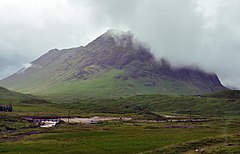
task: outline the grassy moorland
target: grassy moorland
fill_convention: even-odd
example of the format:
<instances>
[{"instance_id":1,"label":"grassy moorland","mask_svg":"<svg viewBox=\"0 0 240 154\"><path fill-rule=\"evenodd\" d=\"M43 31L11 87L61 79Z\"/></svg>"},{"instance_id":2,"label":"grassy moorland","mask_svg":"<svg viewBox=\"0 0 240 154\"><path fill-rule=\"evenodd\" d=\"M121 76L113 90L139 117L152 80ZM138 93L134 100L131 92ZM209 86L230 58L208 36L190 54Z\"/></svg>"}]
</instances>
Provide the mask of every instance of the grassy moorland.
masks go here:
<instances>
[{"instance_id":1,"label":"grassy moorland","mask_svg":"<svg viewBox=\"0 0 240 154\"><path fill-rule=\"evenodd\" d=\"M207 153L239 153L240 145L240 135L239 128L240 122L239 105L240 103L235 90L233 93L225 93L201 97L195 96L175 96L153 95L143 95L119 99L77 100L74 102L56 103L50 103L41 99L18 97L17 99L7 98L1 99L1 104L8 104L10 101L13 105L13 112L9 113L0 113L0 153L16 154L23 153L115 153L195 153L196 149L203 149ZM72 116L88 117L97 115L100 116L132 116L135 120L128 122L123 122L113 121L96 124L86 125L61 123L55 127L47 129L35 127L32 123L25 121L20 117L28 115L67 115L69 110ZM188 118L191 111L193 118L205 118L210 120L203 122L160 122L142 121L148 119L155 120L166 115Z\"/></svg>"},{"instance_id":2,"label":"grassy moorland","mask_svg":"<svg viewBox=\"0 0 240 154\"><path fill-rule=\"evenodd\" d=\"M37 128L17 131L11 134L6 134L4 137L4 142L0 143L0 152L3 153L60 153L171 153L190 152L198 148L204 148L205 151L226 151L226 153L235 152L239 152L240 140L238 126L239 122L227 121L213 121L205 123L194 123L190 124L182 123L145 123L141 122L137 123L130 123L108 122L100 124L88 125L78 125L80 124L73 125L61 124L54 128L48 129ZM170 126L184 126L187 125L191 125L192 129L182 128L173 128Z\"/></svg>"},{"instance_id":3,"label":"grassy moorland","mask_svg":"<svg viewBox=\"0 0 240 154\"><path fill-rule=\"evenodd\" d=\"M189 114L190 111L194 115L209 117L226 117L239 118L240 114L240 99L218 98L210 96L177 96L155 95L140 95L131 97L115 99L83 100L77 100L71 103L68 102L60 104L67 108L72 109L79 109L79 111L84 112L112 113L160 113L183 114Z\"/></svg>"}]
</instances>

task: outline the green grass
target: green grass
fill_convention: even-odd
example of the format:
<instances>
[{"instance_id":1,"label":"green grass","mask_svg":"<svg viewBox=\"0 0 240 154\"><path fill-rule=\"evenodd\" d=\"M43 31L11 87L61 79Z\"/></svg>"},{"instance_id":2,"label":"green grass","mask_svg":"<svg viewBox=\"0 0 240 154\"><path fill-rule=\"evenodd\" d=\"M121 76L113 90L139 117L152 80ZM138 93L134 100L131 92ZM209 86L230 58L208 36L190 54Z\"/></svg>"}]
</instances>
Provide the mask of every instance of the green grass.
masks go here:
<instances>
[{"instance_id":1,"label":"green grass","mask_svg":"<svg viewBox=\"0 0 240 154\"><path fill-rule=\"evenodd\" d=\"M219 98L215 98L207 97L201 98L193 96L177 96L155 95L140 95L131 97L115 99L91 99L72 102L61 104L62 105L69 109L77 109L80 111L85 112L112 113L150 113L157 112L161 113L182 114L188 115L191 110L193 115L211 117L223 117L234 118L232 117L239 118L240 116L240 100L229 101L229 99Z\"/></svg>"},{"instance_id":2,"label":"green grass","mask_svg":"<svg viewBox=\"0 0 240 154\"><path fill-rule=\"evenodd\" d=\"M10 117L8 114L1 113L0 116L0 132L2 132L20 129L22 128L31 127L32 125L32 124L27 122L16 116L11 115Z\"/></svg>"},{"instance_id":3,"label":"green grass","mask_svg":"<svg viewBox=\"0 0 240 154\"><path fill-rule=\"evenodd\" d=\"M84 126L74 125L61 125L53 129L48 130L45 134L37 134L26 137L16 142L10 142L0 143L0 152L5 153L74 153L136 153L154 150L172 145L177 145L184 142L195 141L200 141L206 138L217 138L223 134L220 126L217 130L215 127L211 127L213 123L207 123L208 127L199 128L191 129L172 129L160 128L166 124L158 123L160 124L153 124L160 127L157 129L148 129L151 124L139 123L138 125L134 125L130 123L125 123L121 125L117 123L104 123L106 124ZM177 123L172 123L172 125L182 125Z\"/></svg>"},{"instance_id":4,"label":"green grass","mask_svg":"<svg viewBox=\"0 0 240 154\"><path fill-rule=\"evenodd\" d=\"M204 93L204 90L190 82L186 82L173 79L164 79L157 76L153 78L150 76L142 77L138 77L136 80L128 75L127 70L121 69L110 69L102 70L102 72L98 73L95 72L95 65L85 68L85 70L91 73L84 79L65 79L68 78L66 74L72 76L71 72L63 74L64 73L60 72L64 70L58 70L58 71L53 68L59 64L52 64L47 67L48 69L44 69L38 72L28 72L19 77L16 81L9 81L6 83L2 82L1 85L8 87L12 90L16 90L20 92L26 93L30 93L34 95L52 99L52 100L67 101L77 100L93 98L97 99L102 98L114 98L132 96L137 95L160 94L170 95L187 94L199 94ZM115 78L120 75L128 76L127 80ZM147 86L144 84L154 82L157 84L154 86ZM49 69L53 69L52 71L47 70ZM48 79L47 76L51 76Z\"/></svg>"},{"instance_id":5,"label":"green grass","mask_svg":"<svg viewBox=\"0 0 240 154\"><path fill-rule=\"evenodd\" d=\"M233 100L240 99L240 90L229 90L231 91L226 91L218 92L213 94L209 94L210 97L219 98L223 98Z\"/></svg>"},{"instance_id":6,"label":"green grass","mask_svg":"<svg viewBox=\"0 0 240 154\"><path fill-rule=\"evenodd\" d=\"M1 87L0 88L0 103L5 103L3 102L19 99L17 100L26 99L34 98L34 96L20 93L11 91L5 88Z\"/></svg>"},{"instance_id":7,"label":"green grass","mask_svg":"<svg viewBox=\"0 0 240 154\"><path fill-rule=\"evenodd\" d=\"M7 98L0 99L0 104L12 104L14 112L9 114L22 116L25 115L67 115L69 110L72 115L84 116L93 115L97 113L101 115L122 114L138 115L141 117L146 116L150 116L150 118L156 118L159 116L166 114L186 115L188 116L190 111L192 111L192 115L206 117L213 117L236 118L240 118L240 99L231 100L226 98L201 97L189 96L177 96L155 95L140 95L136 96L123 98L109 99L93 99L79 100L71 99L65 103L57 101L56 99L54 103L45 102L47 101L34 98L29 99L19 98L14 99L12 98L7 99Z\"/></svg>"},{"instance_id":8,"label":"green grass","mask_svg":"<svg viewBox=\"0 0 240 154\"><path fill-rule=\"evenodd\" d=\"M12 154L39 153L122 153L177 153L184 152L193 153L196 148L203 148L210 153L239 153L240 138L239 133L240 116L239 112L240 108L240 104L239 99L221 98L210 96L206 97L186 96L147 95L141 95L123 98L109 99L91 99L70 101L65 103L59 102L52 103L32 97L24 97L26 96L18 93L9 97L3 97L0 101L3 105L11 102L13 106L13 112L9 113L0 113L0 153ZM100 124L88 125L73 125L61 124L56 127L48 129L35 128L34 125L22 119L21 116L38 115L67 115L69 110L72 116L90 117L91 116L128 116L137 119L155 119L167 115L172 115L186 117L189 115L188 110L195 111L192 116L196 118L203 117L210 118L211 121L199 123L179 123L175 122L161 123L133 122L125 122L122 124L119 122L105 122ZM193 126L193 128L167 128L170 126ZM13 94L8 91L7 93Z\"/></svg>"},{"instance_id":9,"label":"green grass","mask_svg":"<svg viewBox=\"0 0 240 154\"><path fill-rule=\"evenodd\" d=\"M238 135L224 135L226 136L213 137L196 140L186 142L168 146L150 151L145 152L145 154L160 153L184 153L184 152L189 154L190 153L196 153L196 151L194 150L198 149L200 153L201 148L203 151L204 149L204 153L238 153L240 149L236 149L239 147L240 139Z\"/></svg>"},{"instance_id":10,"label":"green grass","mask_svg":"<svg viewBox=\"0 0 240 154\"><path fill-rule=\"evenodd\" d=\"M229 101L228 98L201 97L185 96L147 95L141 95L132 97L113 99L90 99L73 102L62 103L60 102L50 103L42 100L34 99L20 99L6 98L1 100L2 103L7 103L11 101L13 104L13 113L0 113L0 153L12 154L39 153L122 153L169 153L192 152L197 148L201 148L218 153L224 153L238 152L239 144L239 108L240 103L238 99ZM22 116L35 115L67 115L69 110L71 115L85 117L96 116L129 116L135 119L155 119L164 115L171 115L188 117L188 110L194 110L193 117L199 118L200 117L210 118L211 121L199 123L179 123L175 122L161 123L133 122L125 122L122 124L119 122L105 122L100 124L88 125L73 125L61 124L56 127L48 129L38 128L32 128L33 124L27 122L21 119ZM169 128L169 126L193 126L193 128ZM34 131L38 133L30 134Z\"/></svg>"}]
</instances>

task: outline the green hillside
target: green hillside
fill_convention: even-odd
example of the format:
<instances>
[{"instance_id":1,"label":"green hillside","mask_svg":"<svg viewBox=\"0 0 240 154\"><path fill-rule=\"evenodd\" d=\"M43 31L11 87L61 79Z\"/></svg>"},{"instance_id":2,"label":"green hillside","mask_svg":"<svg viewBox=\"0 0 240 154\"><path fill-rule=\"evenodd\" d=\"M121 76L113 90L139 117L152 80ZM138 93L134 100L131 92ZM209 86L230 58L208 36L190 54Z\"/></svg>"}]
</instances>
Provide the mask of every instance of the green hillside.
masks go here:
<instances>
[{"instance_id":1,"label":"green hillside","mask_svg":"<svg viewBox=\"0 0 240 154\"><path fill-rule=\"evenodd\" d=\"M189 114L190 112L194 115L204 116L211 117L227 117L231 116L236 117L240 117L240 99L236 99L234 100L226 98L217 98L202 96L178 96L156 95L139 95L137 96L129 97L125 98L113 99L109 99L87 100L77 101L74 103L68 103L64 105L69 108L78 109L84 112L110 113L141 113L139 114L146 113L146 114L153 113L160 114L164 113L181 114Z\"/></svg>"},{"instance_id":2,"label":"green hillside","mask_svg":"<svg viewBox=\"0 0 240 154\"><path fill-rule=\"evenodd\" d=\"M240 99L240 90L233 90L229 91L225 91L219 92L212 94L208 95L211 97L218 98L233 99L232 100L236 99Z\"/></svg>"},{"instance_id":3,"label":"green hillside","mask_svg":"<svg viewBox=\"0 0 240 154\"><path fill-rule=\"evenodd\" d=\"M45 91L32 91L33 94L42 96L48 98L52 100L58 100L71 101L79 99L94 98L112 98L123 97L146 94L157 94L159 93L167 95L187 94L191 94L202 93L199 89L190 83L186 85L186 83L180 81L174 80L170 83L163 80L159 78L154 80L162 86L145 86L144 81L131 79L126 80L114 78L118 75L124 75L127 73L123 70L111 70L90 78L89 80L81 80L63 81L54 85L52 85ZM182 87L177 89L176 86ZM44 83L41 85L44 86ZM146 77L144 80L146 81Z\"/></svg>"},{"instance_id":4,"label":"green hillside","mask_svg":"<svg viewBox=\"0 0 240 154\"><path fill-rule=\"evenodd\" d=\"M53 103L49 103L43 100L40 100L30 95L25 95L20 93L12 92L4 88L1 88L1 97L0 102L3 104L9 103L13 103L15 110L16 115L17 114L50 114L48 115L66 114L68 109L72 110L71 113L94 113L121 114L141 114L145 115L152 114L156 116L155 113L160 115L165 113L176 114L183 114L188 115L190 112L194 115L204 116L211 117L240 117L240 98L224 98L226 93L231 94L236 94L236 91L231 91L219 93L212 95L205 96L197 95L188 96L184 95L180 96L174 95L161 95L157 94L151 95L138 95L129 97L113 98L112 99L100 98L97 99L94 97L86 99L81 99L85 97L75 98L77 97L71 97L72 94L67 95L59 96L55 98L49 97L52 102ZM221 98L216 98L215 95L221 96ZM60 99L64 97L67 99Z\"/></svg>"},{"instance_id":5,"label":"green hillside","mask_svg":"<svg viewBox=\"0 0 240 154\"><path fill-rule=\"evenodd\" d=\"M0 88L0 102L6 100L22 100L26 99L35 98L31 95L28 95L17 92L11 91L5 88L1 87Z\"/></svg>"},{"instance_id":6,"label":"green hillside","mask_svg":"<svg viewBox=\"0 0 240 154\"><path fill-rule=\"evenodd\" d=\"M7 78L0 81L0 85L14 91L33 94L39 96L49 97L57 99L58 98L68 100L69 98L73 99L96 98L110 98L130 96L145 94L187 95L213 93L215 92L227 90L220 82L216 74L207 73L199 69L187 68L172 68L170 63L164 59L158 60L151 54L150 50L142 45L135 44L132 33L124 32L119 36L113 35L110 30L87 45L75 48L59 50L55 48L32 62L30 67L24 68Z\"/></svg>"}]
</instances>

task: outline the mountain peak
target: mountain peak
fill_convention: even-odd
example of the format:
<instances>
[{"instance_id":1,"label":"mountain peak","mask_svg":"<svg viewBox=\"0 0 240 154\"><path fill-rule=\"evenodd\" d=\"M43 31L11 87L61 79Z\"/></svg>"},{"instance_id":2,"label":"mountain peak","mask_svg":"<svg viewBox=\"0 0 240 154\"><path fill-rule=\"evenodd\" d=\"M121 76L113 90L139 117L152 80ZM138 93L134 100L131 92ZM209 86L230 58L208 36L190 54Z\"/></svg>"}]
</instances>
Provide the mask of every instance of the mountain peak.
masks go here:
<instances>
[{"instance_id":1,"label":"mountain peak","mask_svg":"<svg viewBox=\"0 0 240 154\"><path fill-rule=\"evenodd\" d=\"M103 38L107 39L111 38L109 39L113 38L115 42L124 41L128 40L129 42L131 39L131 42L133 38L133 34L129 31L123 31L115 29L109 29L109 30L102 34L99 38Z\"/></svg>"},{"instance_id":2,"label":"mountain peak","mask_svg":"<svg viewBox=\"0 0 240 154\"><path fill-rule=\"evenodd\" d=\"M98 97L97 93L101 94L101 97L126 96L140 94L153 94L157 93L166 94L200 94L224 90L228 90L223 86L222 86L218 78L215 74L208 74L200 71L187 68L183 68L173 69L168 61L163 59L160 61L156 61L148 48L145 47L141 42L136 40L131 32L127 31L126 32L112 29L106 32L87 45L81 47L69 49L59 50L54 49L32 62L31 67L24 70L24 73L17 73L1 81L0 84L8 88L24 92L35 94L48 94L48 91L55 95L65 95L66 93L70 95L75 94L78 98L80 94L89 97Z\"/></svg>"},{"instance_id":3,"label":"mountain peak","mask_svg":"<svg viewBox=\"0 0 240 154\"><path fill-rule=\"evenodd\" d=\"M97 48L101 47L103 48L107 48L113 46L120 46L125 48L130 47L130 48L134 46L135 47L137 47L141 45L142 44L138 41L134 39L133 34L129 31L124 31L112 29L110 29L98 37L87 45L86 47L91 48L97 47Z\"/></svg>"},{"instance_id":4,"label":"mountain peak","mask_svg":"<svg viewBox=\"0 0 240 154\"><path fill-rule=\"evenodd\" d=\"M127 36L132 36L133 34L129 31L125 31L114 29L110 29L108 30L102 35L106 34L104 35L117 36L124 36L122 35Z\"/></svg>"}]
</instances>

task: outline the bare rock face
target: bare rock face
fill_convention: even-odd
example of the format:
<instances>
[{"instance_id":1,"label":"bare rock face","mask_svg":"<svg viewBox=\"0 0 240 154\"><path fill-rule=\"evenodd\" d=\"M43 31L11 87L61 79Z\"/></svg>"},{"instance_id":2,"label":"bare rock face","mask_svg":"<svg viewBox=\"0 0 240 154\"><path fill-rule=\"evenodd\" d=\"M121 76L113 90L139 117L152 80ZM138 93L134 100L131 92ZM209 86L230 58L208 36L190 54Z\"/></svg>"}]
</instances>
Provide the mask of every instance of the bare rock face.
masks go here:
<instances>
[{"instance_id":1,"label":"bare rock face","mask_svg":"<svg viewBox=\"0 0 240 154\"><path fill-rule=\"evenodd\" d=\"M131 87L147 87L149 88L154 87L153 93L162 93L160 91L178 94L199 94L227 90L220 82L216 74L209 74L199 69L185 68L172 68L170 63L163 59L159 61L156 61L150 50L140 42L135 40L133 35L129 32L125 32L113 30L109 30L87 45L75 48L62 50L54 49L32 62L32 66L24 69L24 73L17 73L1 81L0 80L0 85L16 90L27 89L35 89L37 91L46 90L50 87L67 81L74 82L85 80L91 80L96 79L108 72L114 71L123 72L112 77L112 81L120 81L131 89ZM138 88L133 90L138 91ZM46 88L44 90L44 84Z\"/></svg>"}]
</instances>

